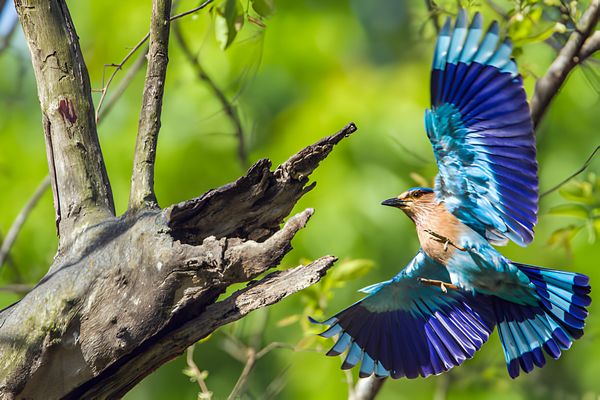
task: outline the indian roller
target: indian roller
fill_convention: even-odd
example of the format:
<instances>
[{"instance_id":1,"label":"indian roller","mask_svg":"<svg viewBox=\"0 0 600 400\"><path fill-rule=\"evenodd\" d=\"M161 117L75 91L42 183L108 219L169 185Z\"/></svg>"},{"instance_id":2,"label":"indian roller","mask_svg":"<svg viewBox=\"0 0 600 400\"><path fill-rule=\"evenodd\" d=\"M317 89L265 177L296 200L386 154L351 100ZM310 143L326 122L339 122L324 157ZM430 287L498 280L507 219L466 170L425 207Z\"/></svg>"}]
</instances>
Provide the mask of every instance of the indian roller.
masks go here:
<instances>
[{"instance_id":1,"label":"indian roller","mask_svg":"<svg viewBox=\"0 0 600 400\"><path fill-rule=\"evenodd\" d=\"M511 56L512 46L509 39L500 40L498 23L494 21L484 34L481 15L477 12L468 26L466 12L461 9L452 30L449 17L437 39L431 75L431 109L425 112L425 126L439 169L433 189L417 187L384 201L383 205L399 208L414 222L421 247L408 266L391 279L362 289L366 297L322 323L330 327L320 335L327 338L337 335L336 343L327 354L338 355L347 351L342 368L349 369L360 364L360 376L417 378L440 374L472 357L497 326L510 378L545 365L545 355L556 359L581 336L591 300L589 278L582 274L536 267L511 261L498 252L492 245L505 245L510 240L522 246L531 243L538 210L538 183L535 140L531 118L522 79Z\"/></svg>"}]
</instances>

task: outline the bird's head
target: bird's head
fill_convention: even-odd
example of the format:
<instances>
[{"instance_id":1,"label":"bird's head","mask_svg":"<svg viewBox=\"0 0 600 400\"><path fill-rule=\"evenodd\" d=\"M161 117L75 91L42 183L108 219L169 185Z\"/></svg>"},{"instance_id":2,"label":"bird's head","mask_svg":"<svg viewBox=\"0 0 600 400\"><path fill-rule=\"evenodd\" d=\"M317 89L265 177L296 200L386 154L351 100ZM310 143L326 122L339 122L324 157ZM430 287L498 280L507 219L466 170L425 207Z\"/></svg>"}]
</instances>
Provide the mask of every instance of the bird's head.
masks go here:
<instances>
[{"instance_id":1,"label":"bird's head","mask_svg":"<svg viewBox=\"0 0 600 400\"><path fill-rule=\"evenodd\" d=\"M401 209L406 214L415 222L421 217L426 215L429 212L434 209L436 204L435 195L431 188L416 187L408 190L396 197L385 200L380 204Z\"/></svg>"}]
</instances>

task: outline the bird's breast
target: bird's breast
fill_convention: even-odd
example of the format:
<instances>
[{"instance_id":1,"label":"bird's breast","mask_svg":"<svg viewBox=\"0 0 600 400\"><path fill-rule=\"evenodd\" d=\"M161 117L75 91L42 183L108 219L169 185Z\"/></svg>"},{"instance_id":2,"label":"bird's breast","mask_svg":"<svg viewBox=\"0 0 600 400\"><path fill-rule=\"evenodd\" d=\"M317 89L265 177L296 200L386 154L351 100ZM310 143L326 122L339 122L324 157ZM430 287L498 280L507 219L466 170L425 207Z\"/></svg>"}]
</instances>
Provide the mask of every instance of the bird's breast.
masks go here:
<instances>
[{"instance_id":1,"label":"bird's breast","mask_svg":"<svg viewBox=\"0 0 600 400\"><path fill-rule=\"evenodd\" d=\"M448 261L452 256L461 246L461 235L469 228L457 219L454 215L447 211L443 204L440 204L431 211L427 217L417 223L416 227L421 247L427 255L442 265L446 265Z\"/></svg>"}]
</instances>

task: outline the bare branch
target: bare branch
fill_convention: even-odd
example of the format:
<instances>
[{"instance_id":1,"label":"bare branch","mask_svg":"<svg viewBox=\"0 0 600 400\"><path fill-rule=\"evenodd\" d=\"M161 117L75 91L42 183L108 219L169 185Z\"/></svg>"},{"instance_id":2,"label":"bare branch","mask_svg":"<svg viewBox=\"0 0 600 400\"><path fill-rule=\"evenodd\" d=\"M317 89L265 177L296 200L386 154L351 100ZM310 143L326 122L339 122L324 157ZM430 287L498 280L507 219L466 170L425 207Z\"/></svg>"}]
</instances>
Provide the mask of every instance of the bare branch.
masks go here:
<instances>
[{"instance_id":1,"label":"bare branch","mask_svg":"<svg viewBox=\"0 0 600 400\"><path fill-rule=\"evenodd\" d=\"M381 389L386 380L385 378L381 379L376 377L373 375L366 378L359 379L349 400L373 400Z\"/></svg>"},{"instance_id":2,"label":"bare branch","mask_svg":"<svg viewBox=\"0 0 600 400\"><path fill-rule=\"evenodd\" d=\"M268 306L319 281L333 264L336 259L330 256L319 259L306 266L300 266L289 270L274 272L257 282L235 293L225 300L208 306L204 312L197 318L186 323L168 335L145 344L142 348L144 353L132 354L129 360L123 362L106 374L101 374L96 378L65 396L66 399L95 398L101 394L105 397L120 397L152 371L159 366L183 353L187 347L207 336L220 327L240 319L254 310ZM115 375L121 379L114 379Z\"/></svg>"},{"instance_id":3,"label":"bare branch","mask_svg":"<svg viewBox=\"0 0 600 400\"><path fill-rule=\"evenodd\" d=\"M586 40L581 48L579 55L579 63L583 62L592 55L600 49L600 31L596 31Z\"/></svg>"},{"instance_id":4,"label":"bare branch","mask_svg":"<svg viewBox=\"0 0 600 400\"><path fill-rule=\"evenodd\" d=\"M48 175L43 179L15 219L4 240L0 249L0 269L1 269L9 254L13 244L21 230L22 226L25 222L31 211L44 193L50 186L50 180ZM100 113L100 117L104 118L109 114L113 107L121 97L137 73L145 63L147 48L136 60L126 75L116 88L112 97L110 97L104 108Z\"/></svg>"},{"instance_id":5,"label":"bare branch","mask_svg":"<svg viewBox=\"0 0 600 400\"><path fill-rule=\"evenodd\" d=\"M0 312L0 397L47 398L111 398L120 397L159 366L184 352L187 347L222 326L243 317L253 310L265 307L318 281L334 261L335 257L324 257L307 266L272 274L218 303L218 298L232 283L252 280L276 265L291 247L290 242L312 213L309 209L291 218L281 227L280 223L299 198L314 186L308 182L308 176L330 152L333 146L357 128L351 124L340 132L303 149L272 172L268 170L269 161L261 161L242 178L195 200L164 210L149 209L123 218L113 218L89 227L53 263L47 275L17 303ZM196 224L187 225L195 218L212 225L201 231ZM227 235L210 235L211 230ZM51 385L59 379L62 385ZM224 204L230 208L223 214Z\"/></svg>"},{"instance_id":6,"label":"bare branch","mask_svg":"<svg viewBox=\"0 0 600 400\"><path fill-rule=\"evenodd\" d=\"M236 108L227 98L224 93L207 73L200 63L197 56L194 56L181 31L177 23L173 27L174 35L180 46L185 56L194 69L199 79L206 83L213 94L221 104L225 113L233 126L238 142L238 157L243 168L247 168L249 165L248 156L245 141L244 131Z\"/></svg>"},{"instance_id":7,"label":"bare branch","mask_svg":"<svg viewBox=\"0 0 600 400\"><path fill-rule=\"evenodd\" d=\"M240 178L236 182L208 192L197 198L174 205L164 211L174 237L185 243L193 244L210 236L221 237L234 235L238 237L249 237L257 240L270 234L279 229L280 222L288 215L299 198L315 186L308 184L310 174L341 140L356 131L355 123L351 123L335 134L329 136L302 150L281 165L273 173L269 170L271 162L262 159L252 166L246 175ZM263 209L257 205L268 205L268 209ZM261 198L259 204L256 198ZM230 200L235 196L235 201Z\"/></svg>"},{"instance_id":8,"label":"bare branch","mask_svg":"<svg viewBox=\"0 0 600 400\"><path fill-rule=\"evenodd\" d=\"M582 47L587 39L593 32L597 24L600 11L600 0L591 0L590 5L584 13L579 22L577 27L571 34L567 42L547 71L545 75L536 81L535 90L531 102L532 120L535 126L537 126L547 109L550 103L561 87L570 72L580 61L579 57Z\"/></svg>"},{"instance_id":9,"label":"bare branch","mask_svg":"<svg viewBox=\"0 0 600 400\"><path fill-rule=\"evenodd\" d=\"M153 0L149 50L148 55L148 63L143 93L142 105L135 148L129 205L129 209L154 208L158 206L154 190L154 167L158 137L161 124L162 103L168 60L168 51L170 20L171 0Z\"/></svg>"},{"instance_id":10,"label":"bare branch","mask_svg":"<svg viewBox=\"0 0 600 400\"><path fill-rule=\"evenodd\" d=\"M79 230L114 215L113 198L96 131L89 78L73 23L64 0L24 0L15 3L30 50L42 113L50 175L54 196L57 226L60 234L60 247L76 238Z\"/></svg>"},{"instance_id":11,"label":"bare branch","mask_svg":"<svg viewBox=\"0 0 600 400\"><path fill-rule=\"evenodd\" d=\"M1 269L16 239L29 215L50 185L50 181L49 176L46 176L40 183L33 194L21 210L13 222L0 248L0 269Z\"/></svg>"}]
</instances>

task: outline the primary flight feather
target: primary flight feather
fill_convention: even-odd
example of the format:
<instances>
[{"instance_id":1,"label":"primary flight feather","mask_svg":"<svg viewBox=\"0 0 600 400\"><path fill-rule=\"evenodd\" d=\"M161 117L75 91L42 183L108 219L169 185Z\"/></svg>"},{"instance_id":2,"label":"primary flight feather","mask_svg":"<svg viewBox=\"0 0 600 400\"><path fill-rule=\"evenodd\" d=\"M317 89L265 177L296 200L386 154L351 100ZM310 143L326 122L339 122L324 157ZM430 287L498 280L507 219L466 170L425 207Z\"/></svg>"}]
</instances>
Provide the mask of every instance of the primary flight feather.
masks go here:
<instances>
[{"instance_id":1,"label":"primary flight feather","mask_svg":"<svg viewBox=\"0 0 600 400\"><path fill-rule=\"evenodd\" d=\"M328 355L338 355L347 351L342 368L351 368L360 364L360 376L423 377L444 372L470 358L486 342L494 327L498 329L509 374L512 378L546 364L546 355L556 359L582 335L590 299L589 277L581 274L540 268L513 262L500 254L491 244L502 245L511 240L520 245L531 243L538 207L538 184L535 139L525 92L515 62L511 58L512 47L508 39L501 41L496 21L483 33L481 16L476 13L468 27L466 11L461 10L452 29L448 18L438 37L431 76L431 109L425 112L425 125L439 168L434 188L413 188L381 204L402 209L415 224L421 248L410 264L392 279L362 289L368 296L322 323L330 326L321 336L338 338Z\"/></svg>"}]
</instances>

